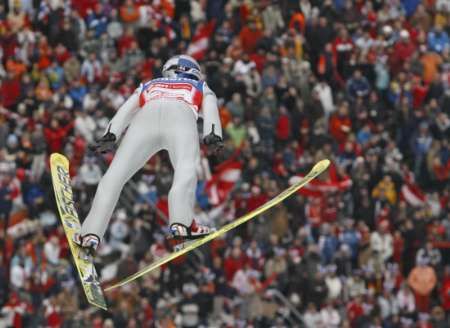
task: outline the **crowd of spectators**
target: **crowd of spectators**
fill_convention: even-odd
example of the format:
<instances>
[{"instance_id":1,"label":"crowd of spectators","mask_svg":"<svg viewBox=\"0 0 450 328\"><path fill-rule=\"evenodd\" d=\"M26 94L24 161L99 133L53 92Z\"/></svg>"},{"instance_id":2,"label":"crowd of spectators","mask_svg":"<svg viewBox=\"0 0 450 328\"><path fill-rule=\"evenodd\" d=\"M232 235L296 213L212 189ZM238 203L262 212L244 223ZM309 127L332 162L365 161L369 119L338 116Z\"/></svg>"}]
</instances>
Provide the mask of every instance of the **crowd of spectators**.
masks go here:
<instances>
[{"instance_id":1,"label":"crowd of spectators","mask_svg":"<svg viewBox=\"0 0 450 328\"><path fill-rule=\"evenodd\" d=\"M450 327L450 72L450 0L260 0L138 0L8 0L0 5L0 327L268 327ZM160 76L161 64L170 57L205 45L209 46L197 53L209 85L218 96L226 146L222 158L203 152L198 197L197 217L218 227L264 203L285 188L297 176L305 173L318 159L332 159L332 167L309 189L195 252L153 272L134 283L107 294L110 312L99 311L87 305L71 261L67 243L56 214L48 166L49 153L61 152L70 158L74 191L81 219L85 216L101 175L113 154L98 156L88 152L86 146L101 135L114 112L142 81ZM164 151L153 158L135 177L115 212L96 264L104 282L122 278L171 250L166 240L167 194L173 173ZM208 198L207 181L231 161L240 165L242 175L226 198L217 204Z\"/></svg>"}]
</instances>

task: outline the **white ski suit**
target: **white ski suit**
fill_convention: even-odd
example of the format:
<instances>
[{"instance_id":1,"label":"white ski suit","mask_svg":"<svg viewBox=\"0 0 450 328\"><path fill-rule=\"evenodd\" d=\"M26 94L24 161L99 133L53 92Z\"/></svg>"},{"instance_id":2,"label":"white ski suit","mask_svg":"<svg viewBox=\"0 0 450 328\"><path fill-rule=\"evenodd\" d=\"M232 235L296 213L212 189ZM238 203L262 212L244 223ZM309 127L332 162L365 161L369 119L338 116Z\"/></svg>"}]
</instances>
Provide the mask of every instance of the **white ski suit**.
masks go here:
<instances>
[{"instance_id":1,"label":"white ski suit","mask_svg":"<svg viewBox=\"0 0 450 328\"><path fill-rule=\"evenodd\" d=\"M215 95L204 81L199 81L183 78L158 78L141 85L119 109L109 124L108 130L113 133L119 138L128 127L110 166L98 185L91 209L82 226L81 235L94 234L102 239L121 192L124 185L154 154L163 149L167 149L174 171L174 177L172 186L169 193L169 214L170 224L179 223L189 226L194 218L194 206L197 181L196 168L200 161L197 119L201 115L204 121L203 132L204 137L211 132L214 125L214 133L222 138L222 132L217 105L217 100Z\"/></svg>"}]
</instances>

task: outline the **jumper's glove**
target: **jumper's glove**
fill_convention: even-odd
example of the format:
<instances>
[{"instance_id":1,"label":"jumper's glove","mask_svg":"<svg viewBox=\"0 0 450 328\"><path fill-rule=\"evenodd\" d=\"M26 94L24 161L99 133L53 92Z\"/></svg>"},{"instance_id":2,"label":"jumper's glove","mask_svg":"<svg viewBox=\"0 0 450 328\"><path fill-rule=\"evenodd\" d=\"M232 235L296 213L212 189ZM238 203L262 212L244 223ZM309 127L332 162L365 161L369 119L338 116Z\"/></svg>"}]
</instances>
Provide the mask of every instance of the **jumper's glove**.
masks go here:
<instances>
[{"instance_id":1,"label":"jumper's glove","mask_svg":"<svg viewBox=\"0 0 450 328\"><path fill-rule=\"evenodd\" d=\"M112 150L117 139L115 135L115 134L112 133L108 131L108 132L93 144L92 144L88 146L90 150L96 153L105 153Z\"/></svg>"},{"instance_id":2,"label":"jumper's glove","mask_svg":"<svg viewBox=\"0 0 450 328\"><path fill-rule=\"evenodd\" d=\"M222 138L214 133L214 126L213 124L211 133L207 135L203 138L203 143L216 155L221 153L224 147L224 144Z\"/></svg>"}]
</instances>

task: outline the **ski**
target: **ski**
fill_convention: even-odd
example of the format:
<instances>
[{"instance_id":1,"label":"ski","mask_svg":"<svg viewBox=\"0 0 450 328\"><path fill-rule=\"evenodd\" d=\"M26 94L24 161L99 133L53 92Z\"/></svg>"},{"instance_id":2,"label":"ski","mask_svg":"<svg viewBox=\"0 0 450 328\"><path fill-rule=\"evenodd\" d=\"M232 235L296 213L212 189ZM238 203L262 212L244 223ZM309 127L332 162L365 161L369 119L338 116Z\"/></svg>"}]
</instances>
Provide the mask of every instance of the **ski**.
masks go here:
<instances>
[{"instance_id":1,"label":"ski","mask_svg":"<svg viewBox=\"0 0 450 328\"><path fill-rule=\"evenodd\" d=\"M129 283L156 269L169 262L197 248L222 235L233 229L254 218L281 202L299 190L326 170L330 164L329 160L325 159L315 164L308 174L299 181L292 185L275 197L251 212L237 219L206 236L200 239L191 242L181 249L179 249L157 260L146 267L124 279L106 288L105 291L109 291Z\"/></svg>"},{"instance_id":2,"label":"ski","mask_svg":"<svg viewBox=\"0 0 450 328\"><path fill-rule=\"evenodd\" d=\"M92 257L85 254L84 250L77 245L72 240L73 234L81 229L78 215L74 206L73 194L69 172L69 160L64 156L57 153L53 153L50 158L50 163L52 180L54 192L59 214L78 273L87 299L89 303L97 307L107 310L107 306L95 267L92 261Z\"/></svg>"}]
</instances>

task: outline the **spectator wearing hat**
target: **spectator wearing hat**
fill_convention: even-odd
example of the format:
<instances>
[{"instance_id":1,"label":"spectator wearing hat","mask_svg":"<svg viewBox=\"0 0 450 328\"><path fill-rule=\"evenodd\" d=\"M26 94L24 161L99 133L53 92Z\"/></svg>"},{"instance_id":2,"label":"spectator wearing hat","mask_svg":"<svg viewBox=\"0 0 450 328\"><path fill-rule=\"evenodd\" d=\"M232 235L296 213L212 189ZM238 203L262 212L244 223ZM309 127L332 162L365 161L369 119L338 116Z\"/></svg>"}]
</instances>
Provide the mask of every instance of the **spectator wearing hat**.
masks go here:
<instances>
[{"instance_id":1,"label":"spectator wearing hat","mask_svg":"<svg viewBox=\"0 0 450 328\"><path fill-rule=\"evenodd\" d=\"M376 271L380 273L385 270L385 263L390 260L393 254L393 239L391 234L389 231L389 223L386 221L382 221L379 226L378 230L373 232L370 237L370 248L372 252L371 258L373 262L371 263L374 268L376 268Z\"/></svg>"},{"instance_id":2,"label":"spectator wearing hat","mask_svg":"<svg viewBox=\"0 0 450 328\"><path fill-rule=\"evenodd\" d=\"M416 258L416 265L419 265L419 263L426 263L434 267L434 268L438 268L440 266L441 262L441 254L439 250L433 246L433 242L427 241L424 247L420 248L417 253Z\"/></svg>"},{"instance_id":3,"label":"spectator wearing hat","mask_svg":"<svg viewBox=\"0 0 450 328\"><path fill-rule=\"evenodd\" d=\"M180 314L179 319L176 319L177 324L184 328L197 327L201 324L200 312L200 308L198 303L195 298L195 296L198 292L198 288L195 284L191 283L187 283L183 285L183 291L185 298L182 302L178 304L180 310Z\"/></svg>"},{"instance_id":4,"label":"spectator wearing hat","mask_svg":"<svg viewBox=\"0 0 450 328\"><path fill-rule=\"evenodd\" d=\"M309 303L305 312L303 319L304 322L306 327L310 328L319 327L324 324L323 318L322 317L321 312L317 311L317 306L313 303Z\"/></svg>"},{"instance_id":5,"label":"spectator wearing hat","mask_svg":"<svg viewBox=\"0 0 450 328\"><path fill-rule=\"evenodd\" d=\"M411 58L412 54L416 51L416 47L410 37L410 33L405 29L400 31L398 40L394 46L394 51L391 58L391 70L398 73L408 59Z\"/></svg>"},{"instance_id":6,"label":"spectator wearing hat","mask_svg":"<svg viewBox=\"0 0 450 328\"><path fill-rule=\"evenodd\" d=\"M347 83L347 92L348 96L351 101L355 101L358 98L364 98L368 96L370 91L370 85L368 81L362 74L360 70L356 70L353 74L352 78L349 79Z\"/></svg>"}]
</instances>

